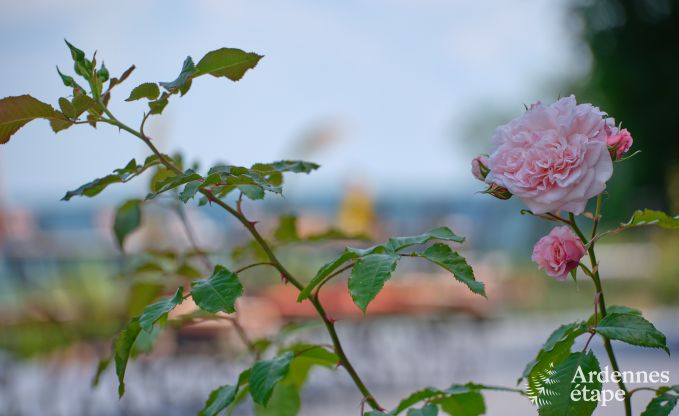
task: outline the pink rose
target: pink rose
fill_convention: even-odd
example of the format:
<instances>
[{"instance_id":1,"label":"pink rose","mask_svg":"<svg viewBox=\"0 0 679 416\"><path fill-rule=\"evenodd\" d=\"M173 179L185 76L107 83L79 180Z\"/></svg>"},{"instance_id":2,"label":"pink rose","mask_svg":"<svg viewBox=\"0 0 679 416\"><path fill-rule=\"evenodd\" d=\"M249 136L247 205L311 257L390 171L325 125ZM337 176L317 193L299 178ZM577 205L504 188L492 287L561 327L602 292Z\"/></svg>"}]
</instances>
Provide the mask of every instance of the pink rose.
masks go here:
<instances>
[{"instance_id":1,"label":"pink rose","mask_svg":"<svg viewBox=\"0 0 679 416\"><path fill-rule=\"evenodd\" d=\"M536 103L520 116L506 124L497 128L493 137L493 151L489 159L490 172L485 179L487 183L501 186L520 198L534 213L539 214L562 209L577 214L582 213L588 200L605 189L607 180L612 176L612 162L607 147L607 123L604 119L605 114L590 104L577 104L573 95L561 99L550 105Z\"/></svg>"},{"instance_id":2,"label":"pink rose","mask_svg":"<svg viewBox=\"0 0 679 416\"><path fill-rule=\"evenodd\" d=\"M580 260L586 254L586 249L582 242L571 230L568 226L562 226L560 227L555 227L548 235L541 238L534 247L532 257L533 261L550 276L562 281L567 279L568 273L573 269L577 268Z\"/></svg>"},{"instance_id":3,"label":"pink rose","mask_svg":"<svg viewBox=\"0 0 679 416\"><path fill-rule=\"evenodd\" d=\"M607 140L607 144L612 157L616 160L620 159L631 147L633 143L633 139L631 135L627 129L622 129L616 133L608 136Z\"/></svg>"},{"instance_id":4,"label":"pink rose","mask_svg":"<svg viewBox=\"0 0 679 416\"><path fill-rule=\"evenodd\" d=\"M487 156L483 155L479 155L472 160L471 173L472 171L473 176L479 180L484 181L489 172L488 168L489 160Z\"/></svg>"}]
</instances>

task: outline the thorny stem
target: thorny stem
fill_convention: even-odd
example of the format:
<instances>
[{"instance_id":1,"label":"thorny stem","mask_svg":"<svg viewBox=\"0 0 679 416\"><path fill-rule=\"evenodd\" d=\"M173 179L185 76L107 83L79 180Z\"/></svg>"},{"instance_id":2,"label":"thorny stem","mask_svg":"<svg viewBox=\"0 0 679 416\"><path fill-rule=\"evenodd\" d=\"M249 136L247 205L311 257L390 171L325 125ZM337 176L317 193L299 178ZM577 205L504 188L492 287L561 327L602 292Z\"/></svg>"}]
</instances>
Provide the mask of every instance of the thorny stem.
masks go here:
<instances>
[{"instance_id":1,"label":"thorny stem","mask_svg":"<svg viewBox=\"0 0 679 416\"><path fill-rule=\"evenodd\" d=\"M573 213L569 213L570 226L582 241L587 248L590 260L592 277L597 293L599 293L599 306L601 310L601 315L603 319L607 315L605 300L600 278L596 256L594 248L594 242L590 243L579 228L577 224ZM620 370L610 339L602 335L604 346L610 361L612 367L614 371L620 372ZM631 396L621 378L618 383L619 388L625 393L624 405L626 416L632 416L631 403ZM594 219L593 229L596 231L602 203L601 193L597 198L597 206Z\"/></svg>"},{"instance_id":2,"label":"thorny stem","mask_svg":"<svg viewBox=\"0 0 679 416\"><path fill-rule=\"evenodd\" d=\"M242 202L243 194L244 193L240 192L236 203L236 209L238 212L242 214Z\"/></svg>"},{"instance_id":3,"label":"thorny stem","mask_svg":"<svg viewBox=\"0 0 679 416\"><path fill-rule=\"evenodd\" d=\"M598 292L595 294L594 301L594 323L593 327L595 328L598 324L598 307L599 299L601 294L602 293ZM590 335L585 344L583 348L582 353L585 353L590 343L594 336L595 336L596 332L593 328L589 328ZM585 267L584 264L583 267Z\"/></svg>"},{"instance_id":4,"label":"thorny stem","mask_svg":"<svg viewBox=\"0 0 679 416\"><path fill-rule=\"evenodd\" d=\"M336 353L340 360L340 364L344 367L363 396L366 402L374 409L379 410L383 409L366 386L350 362L344 351L335 328L334 320L328 316L317 296L311 296L309 299L323 321L330 336ZM198 190L212 202L218 205L238 220L250 233L263 250L269 259L271 264L280 272L283 277L300 291L304 290L304 285L287 270L278 259L268 244L257 230L254 223L250 222L239 210L233 208L220 199L216 198L208 189ZM147 135L135 130L116 119L113 115L100 100L101 107L108 118L100 118L100 121L108 123L137 137L143 141L158 158L165 167L179 175L183 173L176 165L158 150Z\"/></svg>"},{"instance_id":5,"label":"thorny stem","mask_svg":"<svg viewBox=\"0 0 679 416\"><path fill-rule=\"evenodd\" d=\"M600 211L601 213L602 200L603 195L601 192L597 197L595 214L594 215L593 225L590 240L594 239L601 216Z\"/></svg>"},{"instance_id":6,"label":"thorny stem","mask_svg":"<svg viewBox=\"0 0 679 416\"><path fill-rule=\"evenodd\" d=\"M567 224L569 224L569 222L570 221L566 220L558 215L553 214L551 213L544 214L551 219L551 220L564 223Z\"/></svg>"}]
</instances>

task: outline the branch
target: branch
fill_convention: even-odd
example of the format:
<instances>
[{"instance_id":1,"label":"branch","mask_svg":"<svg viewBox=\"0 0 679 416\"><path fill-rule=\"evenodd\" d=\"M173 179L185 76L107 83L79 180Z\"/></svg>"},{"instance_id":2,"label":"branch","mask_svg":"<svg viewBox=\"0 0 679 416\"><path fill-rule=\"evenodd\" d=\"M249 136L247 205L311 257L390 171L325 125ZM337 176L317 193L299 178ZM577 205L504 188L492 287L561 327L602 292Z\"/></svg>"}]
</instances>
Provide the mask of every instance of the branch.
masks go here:
<instances>
[{"instance_id":1,"label":"branch","mask_svg":"<svg viewBox=\"0 0 679 416\"><path fill-rule=\"evenodd\" d=\"M199 188L199 192L233 216L249 231L251 235L260 246L267 256L271 265L277 269L283 277L300 291L304 288L303 284L288 271L279 260L269 245L257 230L254 223L249 221L239 210L233 208L220 199L214 197L211 191ZM343 349L334 325L334 320L329 318L317 296L313 296L309 299L323 321L330 336L336 353L340 359L340 363L347 371L368 404L374 409L379 410L383 409L370 392L350 362ZM167 159L155 146L150 137L142 132L133 129L118 120L100 101L102 108L108 119L101 118L100 120L117 127L141 139L158 158L163 165L170 170L179 175L183 173L172 161Z\"/></svg>"},{"instance_id":2,"label":"branch","mask_svg":"<svg viewBox=\"0 0 679 416\"><path fill-rule=\"evenodd\" d=\"M588 241L576 223L574 213L569 213L570 226L582 241L587 248L590 260L592 277L596 290L599 295L598 302L601 311L602 319L607 314L604 294L600 279L598 264L594 248L594 241ZM610 339L602 335L604 346L614 371L620 372L620 370ZM619 388L625 393L624 403L626 416L632 416L631 403L630 399L631 397L622 379L620 379L618 383ZM597 198L597 213L593 227L595 229L598 222L597 218L601 208L601 194Z\"/></svg>"}]
</instances>

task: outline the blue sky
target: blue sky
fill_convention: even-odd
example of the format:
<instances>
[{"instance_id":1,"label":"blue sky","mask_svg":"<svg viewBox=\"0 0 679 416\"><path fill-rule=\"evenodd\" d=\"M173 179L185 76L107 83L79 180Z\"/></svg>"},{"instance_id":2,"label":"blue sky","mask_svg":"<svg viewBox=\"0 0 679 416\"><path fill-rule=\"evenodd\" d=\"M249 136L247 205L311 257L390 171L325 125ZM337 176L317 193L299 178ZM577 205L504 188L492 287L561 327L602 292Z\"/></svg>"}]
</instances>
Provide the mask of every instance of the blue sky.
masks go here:
<instances>
[{"instance_id":1,"label":"blue sky","mask_svg":"<svg viewBox=\"0 0 679 416\"><path fill-rule=\"evenodd\" d=\"M220 160L240 164L303 156L324 165L316 174L293 179L291 193L340 191L349 183L360 183L377 193L414 192L471 193L479 188L468 172L473 149L483 148L489 137L465 137L469 121L495 117L499 110L512 117L522 111L522 105L540 99L548 101L563 93L563 81L584 75L589 58L576 41L578 26L566 17L567 0L411 1L388 0L327 2L311 1L122 1L112 2L27 0L21 2L1 0L0 24L3 64L0 68L0 96L28 93L53 104L68 91L60 84L54 66L71 70L70 57L61 39L66 38L89 53L96 49L114 76L134 62L138 69L113 97L111 108L120 118L136 126L146 104L124 102L131 88L145 81L168 81L175 78L186 55L199 59L204 53L223 46L236 47L265 55L259 66L238 83L207 77L197 80L187 96L173 101L162 116L151 119L147 129L164 151L183 150L191 160L198 159L206 166ZM54 136L45 121L36 122L25 128L0 149L0 187L4 201L19 205L57 201L64 192L125 164L132 157L142 158L148 153L138 141L107 126L73 128ZM333 144L309 155L299 154L299 138L316 126L331 126L337 137ZM141 192L141 182L124 191L115 190L106 197L122 192Z\"/></svg>"}]
</instances>

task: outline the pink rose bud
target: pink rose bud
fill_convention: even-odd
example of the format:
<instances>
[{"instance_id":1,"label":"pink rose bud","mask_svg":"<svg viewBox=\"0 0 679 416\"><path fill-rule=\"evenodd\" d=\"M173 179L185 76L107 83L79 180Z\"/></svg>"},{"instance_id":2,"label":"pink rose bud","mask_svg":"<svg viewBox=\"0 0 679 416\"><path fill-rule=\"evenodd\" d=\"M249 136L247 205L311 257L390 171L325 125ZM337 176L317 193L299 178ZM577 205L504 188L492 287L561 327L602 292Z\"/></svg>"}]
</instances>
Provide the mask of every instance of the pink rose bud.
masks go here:
<instances>
[{"instance_id":1,"label":"pink rose bud","mask_svg":"<svg viewBox=\"0 0 679 416\"><path fill-rule=\"evenodd\" d=\"M490 184L490 186L483 192L491 195L499 199L504 200L510 199L512 197L512 193L506 188L495 184Z\"/></svg>"},{"instance_id":2,"label":"pink rose bud","mask_svg":"<svg viewBox=\"0 0 679 416\"><path fill-rule=\"evenodd\" d=\"M541 238L534 247L532 257L533 261L550 276L560 281L566 280L570 271L578 267L580 260L586 253L586 249L582 242L571 230L568 226L563 226L559 227L555 227L548 235Z\"/></svg>"},{"instance_id":3,"label":"pink rose bud","mask_svg":"<svg viewBox=\"0 0 679 416\"><path fill-rule=\"evenodd\" d=\"M483 155L479 155L472 160L472 164L471 171L475 178L481 181L485 181L486 177L490 171L488 167L489 160L487 156Z\"/></svg>"},{"instance_id":4,"label":"pink rose bud","mask_svg":"<svg viewBox=\"0 0 679 416\"><path fill-rule=\"evenodd\" d=\"M608 136L607 139L607 143L609 151L613 160L617 160L621 158L631 147L633 143L633 139L631 135L627 129L622 129L616 133Z\"/></svg>"}]
</instances>

